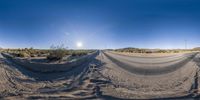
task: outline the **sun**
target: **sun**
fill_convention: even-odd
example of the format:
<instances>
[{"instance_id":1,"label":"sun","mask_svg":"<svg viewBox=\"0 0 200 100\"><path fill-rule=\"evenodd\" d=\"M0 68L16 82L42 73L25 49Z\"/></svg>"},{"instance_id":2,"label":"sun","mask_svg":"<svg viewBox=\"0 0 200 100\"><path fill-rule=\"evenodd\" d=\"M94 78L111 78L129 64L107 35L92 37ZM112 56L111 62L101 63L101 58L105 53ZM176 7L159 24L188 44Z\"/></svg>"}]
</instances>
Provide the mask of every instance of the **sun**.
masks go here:
<instances>
[{"instance_id":1,"label":"sun","mask_svg":"<svg viewBox=\"0 0 200 100\"><path fill-rule=\"evenodd\" d=\"M83 43L81 42L77 42L76 45L79 49L80 48L83 46Z\"/></svg>"}]
</instances>

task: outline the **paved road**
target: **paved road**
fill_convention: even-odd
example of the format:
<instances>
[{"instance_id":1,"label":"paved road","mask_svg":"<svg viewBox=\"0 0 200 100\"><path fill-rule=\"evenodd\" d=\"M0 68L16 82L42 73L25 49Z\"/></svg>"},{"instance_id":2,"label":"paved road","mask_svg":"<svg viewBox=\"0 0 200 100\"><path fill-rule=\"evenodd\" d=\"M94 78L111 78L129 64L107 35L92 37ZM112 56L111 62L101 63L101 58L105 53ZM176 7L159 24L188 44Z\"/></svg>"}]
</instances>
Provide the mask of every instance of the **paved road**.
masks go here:
<instances>
[{"instance_id":1,"label":"paved road","mask_svg":"<svg viewBox=\"0 0 200 100\"><path fill-rule=\"evenodd\" d=\"M131 56L127 56L123 55L110 52L106 52L110 54L109 55L116 57L114 58L119 58L125 60L136 63L142 63L146 64L148 63L152 64L152 63L154 64L155 62L155 64L168 62L172 62L176 60L180 60L192 55L194 53L180 54L172 55L168 56L158 57L141 57Z\"/></svg>"},{"instance_id":2,"label":"paved road","mask_svg":"<svg viewBox=\"0 0 200 100\"><path fill-rule=\"evenodd\" d=\"M167 73L174 71L182 67L187 64L187 63L193 59L193 57L198 53L190 53L178 55L169 56L165 57L157 57L153 58L143 57L133 57L121 55L116 54L108 52L102 52L105 57L106 57L114 63L118 65L120 67L128 71L136 74L149 75L155 75Z\"/></svg>"}]
</instances>

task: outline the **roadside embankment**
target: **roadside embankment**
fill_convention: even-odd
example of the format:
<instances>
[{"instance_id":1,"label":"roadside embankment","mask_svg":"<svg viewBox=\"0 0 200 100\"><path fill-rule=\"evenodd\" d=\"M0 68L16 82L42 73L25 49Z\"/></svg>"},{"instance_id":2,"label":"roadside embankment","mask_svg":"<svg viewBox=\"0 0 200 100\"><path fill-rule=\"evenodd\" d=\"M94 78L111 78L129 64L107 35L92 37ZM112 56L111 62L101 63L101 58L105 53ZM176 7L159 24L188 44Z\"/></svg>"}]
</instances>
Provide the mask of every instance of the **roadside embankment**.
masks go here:
<instances>
[{"instance_id":1,"label":"roadside embankment","mask_svg":"<svg viewBox=\"0 0 200 100\"><path fill-rule=\"evenodd\" d=\"M67 71L84 63L89 61L95 56L99 53L98 52L94 52L94 53L89 54L81 57L75 60L60 64L58 62L58 64L42 63L36 62L32 62L32 61L28 59L24 59L16 57L13 57L13 56L6 53L2 53L3 56L15 63L32 71L41 72L56 72Z\"/></svg>"}]
</instances>

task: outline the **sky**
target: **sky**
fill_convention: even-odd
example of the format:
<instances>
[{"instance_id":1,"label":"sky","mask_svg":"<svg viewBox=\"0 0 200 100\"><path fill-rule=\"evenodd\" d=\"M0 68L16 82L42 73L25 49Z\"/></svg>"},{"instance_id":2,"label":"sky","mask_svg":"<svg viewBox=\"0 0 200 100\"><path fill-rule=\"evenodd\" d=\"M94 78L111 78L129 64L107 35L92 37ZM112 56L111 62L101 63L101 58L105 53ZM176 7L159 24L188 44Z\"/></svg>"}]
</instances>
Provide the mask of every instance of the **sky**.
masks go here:
<instances>
[{"instance_id":1,"label":"sky","mask_svg":"<svg viewBox=\"0 0 200 100\"><path fill-rule=\"evenodd\" d=\"M52 45L59 45L63 44L70 49L100 49L132 47L143 48L153 48L170 49L185 48L185 44L187 44L187 48L200 47L200 0L0 0L0 47L7 48L27 48L31 47L44 49L48 48ZM77 46L81 44L81 47Z\"/></svg>"}]
</instances>

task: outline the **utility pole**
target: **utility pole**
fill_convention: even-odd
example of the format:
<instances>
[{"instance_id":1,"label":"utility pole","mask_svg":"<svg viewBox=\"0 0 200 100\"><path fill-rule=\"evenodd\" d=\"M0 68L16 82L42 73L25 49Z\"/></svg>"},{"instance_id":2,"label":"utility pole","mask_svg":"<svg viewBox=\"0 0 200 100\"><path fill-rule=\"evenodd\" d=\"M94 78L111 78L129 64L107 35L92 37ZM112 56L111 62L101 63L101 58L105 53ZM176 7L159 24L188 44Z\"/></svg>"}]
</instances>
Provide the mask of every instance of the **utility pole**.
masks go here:
<instances>
[{"instance_id":1,"label":"utility pole","mask_svg":"<svg viewBox=\"0 0 200 100\"><path fill-rule=\"evenodd\" d=\"M187 40L185 40L185 49L187 49Z\"/></svg>"}]
</instances>

